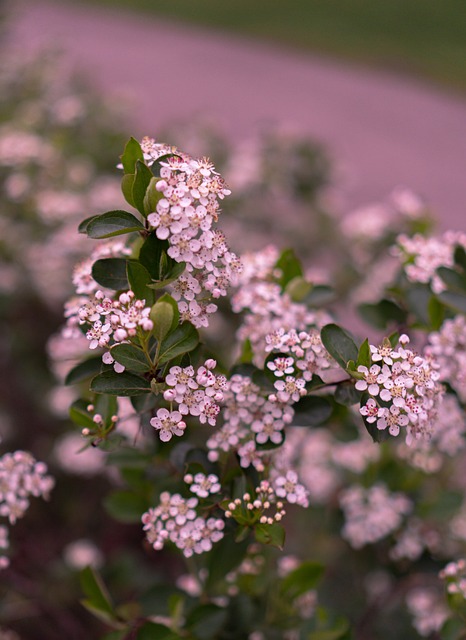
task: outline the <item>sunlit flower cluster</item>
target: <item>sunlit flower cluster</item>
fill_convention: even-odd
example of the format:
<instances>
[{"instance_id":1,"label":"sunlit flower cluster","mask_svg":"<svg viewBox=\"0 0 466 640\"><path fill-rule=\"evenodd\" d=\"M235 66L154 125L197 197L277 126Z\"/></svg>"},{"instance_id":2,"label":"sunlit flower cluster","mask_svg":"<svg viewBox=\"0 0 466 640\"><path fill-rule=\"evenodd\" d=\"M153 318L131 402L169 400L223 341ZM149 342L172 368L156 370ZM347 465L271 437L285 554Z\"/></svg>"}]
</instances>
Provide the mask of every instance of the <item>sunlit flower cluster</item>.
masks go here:
<instances>
[{"instance_id":1,"label":"sunlit flower cluster","mask_svg":"<svg viewBox=\"0 0 466 640\"><path fill-rule=\"evenodd\" d=\"M194 554L200 554L211 550L213 543L217 542L223 538L224 521L218 517L203 518L197 514L198 499L194 497L185 499L179 494L170 494L164 491L160 496L160 502L157 507L149 509L142 517L143 526L148 541L156 551L163 548L167 542L171 542L182 551L185 557L190 557Z\"/></svg>"}]
</instances>

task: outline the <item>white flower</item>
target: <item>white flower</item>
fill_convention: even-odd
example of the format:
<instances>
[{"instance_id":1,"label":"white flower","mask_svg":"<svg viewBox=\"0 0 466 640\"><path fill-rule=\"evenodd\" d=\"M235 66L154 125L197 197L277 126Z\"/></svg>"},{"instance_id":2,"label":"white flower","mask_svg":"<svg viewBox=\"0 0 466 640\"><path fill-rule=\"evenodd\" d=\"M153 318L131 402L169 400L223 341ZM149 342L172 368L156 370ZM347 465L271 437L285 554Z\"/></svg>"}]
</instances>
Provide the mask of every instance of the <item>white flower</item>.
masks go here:
<instances>
[{"instance_id":1,"label":"white flower","mask_svg":"<svg viewBox=\"0 0 466 640\"><path fill-rule=\"evenodd\" d=\"M162 408L157 410L157 417L151 418L150 423L155 429L159 431L159 436L161 441L165 442L169 441L173 435L182 436L186 427L186 423L182 419L182 414L178 411L173 411L171 412L164 408Z\"/></svg>"}]
</instances>

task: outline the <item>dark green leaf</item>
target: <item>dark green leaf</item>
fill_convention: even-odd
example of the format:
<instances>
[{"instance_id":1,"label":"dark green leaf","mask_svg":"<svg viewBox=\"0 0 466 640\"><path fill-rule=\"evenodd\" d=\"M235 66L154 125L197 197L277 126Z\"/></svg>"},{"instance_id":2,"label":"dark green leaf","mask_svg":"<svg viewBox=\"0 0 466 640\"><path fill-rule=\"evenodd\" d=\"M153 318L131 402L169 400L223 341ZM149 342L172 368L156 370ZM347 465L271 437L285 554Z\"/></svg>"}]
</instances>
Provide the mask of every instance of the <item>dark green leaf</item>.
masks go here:
<instances>
[{"instance_id":1,"label":"dark green leaf","mask_svg":"<svg viewBox=\"0 0 466 640\"><path fill-rule=\"evenodd\" d=\"M180 636L167 627L161 624L151 622L147 622L137 630L136 640L181 640L181 636Z\"/></svg>"},{"instance_id":2,"label":"dark green leaf","mask_svg":"<svg viewBox=\"0 0 466 640\"><path fill-rule=\"evenodd\" d=\"M139 373L144 373L150 370L151 366L142 350L131 344L127 343L113 345L111 349L111 353L115 360L129 370Z\"/></svg>"},{"instance_id":3,"label":"dark green leaf","mask_svg":"<svg viewBox=\"0 0 466 640\"><path fill-rule=\"evenodd\" d=\"M86 234L87 232L87 228L90 222L94 220L94 219L98 217L97 215L94 215L87 218L80 223L78 227L78 232L82 234Z\"/></svg>"},{"instance_id":4,"label":"dark green leaf","mask_svg":"<svg viewBox=\"0 0 466 640\"><path fill-rule=\"evenodd\" d=\"M256 541L260 543L270 545L278 548L282 550L284 546L285 538L285 530L282 525L275 523L270 525L268 524L259 524L254 527Z\"/></svg>"},{"instance_id":5,"label":"dark green leaf","mask_svg":"<svg viewBox=\"0 0 466 640\"><path fill-rule=\"evenodd\" d=\"M228 614L227 610L214 604L204 604L197 607L190 612L186 620L186 627L192 631L196 637L207 640L216 637L223 627L226 621Z\"/></svg>"},{"instance_id":6,"label":"dark green leaf","mask_svg":"<svg viewBox=\"0 0 466 640\"><path fill-rule=\"evenodd\" d=\"M438 300L442 303L458 312L466 313L466 296L458 293L448 291L444 291L437 295Z\"/></svg>"},{"instance_id":7,"label":"dark green leaf","mask_svg":"<svg viewBox=\"0 0 466 640\"><path fill-rule=\"evenodd\" d=\"M283 251L276 263L275 267L281 270L281 275L278 281L281 287L284 289L290 281L299 276L303 276L303 272L301 263L291 248Z\"/></svg>"},{"instance_id":8,"label":"dark green leaf","mask_svg":"<svg viewBox=\"0 0 466 640\"><path fill-rule=\"evenodd\" d=\"M72 421L79 426L94 429L96 425L93 421L92 415L88 412L87 407L89 402L82 399L79 399L71 404L69 411L69 415ZM83 447L85 443L83 440Z\"/></svg>"},{"instance_id":9,"label":"dark green leaf","mask_svg":"<svg viewBox=\"0 0 466 640\"><path fill-rule=\"evenodd\" d=\"M121 522L130 523L140 522L142 514L151 506L147 500L139 494L129 491L116 491L107 496L104 500L104 506L107 511L112 517Z\"/></svg>"},{"instance_id":10,"label":"dark green leaf","mask_svg":"<svg viewBox=\"0 0 466 640\"><path fill-rule=\"evenodd\" d=\"M361 392L355 389L354 383L352 381L348 381L339 384L336 389L334 397L336 402L345 406L351 406L360 402Z\"/></svg>"},{"instance_id":11,"label":"dark green leaf","mask_svg":"<svg viewBox=\"0 0 466 640\"><path fill-rule=\"evenodd\" d=\"M303 301L310 307L321 307L326 306L335 300L335 291L331 287L324 285L315 285L313 288Z\"/></svg>"},{"instance_id":12,"label":"dark green leaf","mask_svg":"<svg viewBox=\"0 0 466 640\"><path fill-rule=\"evenodd\" d=\"M457 265L461 270L466 272L466 251L464 247L460 245L459 245L455 247L454 255L454 259L455 265Z\"/></svg>"},{"instance_id":13,"label":"dark green leaf","mask_svg":"<svg viewBox=\"0 0 466 640\"><path fill-rule=\"evenodd\" d=\"M300 399L293 407L295 411L294 417L291 424L295 426L300 426L304 427L311 426L316 426L325 422L330 416L333 410L331 405L326 398L318 396L308 396Z\"/></svg>"},{"instance_id":14,"label":"dark green leaf","mask_svg":"<svg viewBox=\"0 0 466 640\"><path fill-rule=\"evenodd\" d=\"M92 276L96 281L97 283L106 288L114 290L128 289L129 287L126 270L126 260L122 258L105 258L97 260L93 265L92 270Z\"/></svg>"},{"instance_id":15,"label":"dark green leaf","mask_svg":"<svg viewBox=\"0 0 466 640\"><path fill-rule=\"evenodd\" d=\"M143 204L146 215L156 211L157 203L163 198L163 194L157 190L156 186L159 179L152 177L146 191Z\"/></svg>"},{"instance_id":16,"label":"dark green leaf","mask_svg":"<svg viewBox=\"0 0 466 640\"><path fill-rule=\"evenodd\" d=\"M399 324L403 324L406 320L407 313L392 301L387 299L384 299L374 304L365 303L358 306L358 311L361 317L369 324L377 328L384 329L391 323Z\"/></svg>"},{"instance_id":17,"label":"dark green leaf","mask_svg":"<svg viewBox=\"0 0 466 640\"><path fill-rule=\"evenodd\" d=\"M159 281L164 279L168 269L172 269L175 263L172 259L167 256L167 252L169 245L167 240L161 240L152 232L146 239L140 250L139 256L139 260L143 266L147 269L152 279Z\"/></svg>"},{"instance_id":18,"label":"dark green leaf","mask_svg":"<svg viewBox=\"0 0 466 640\"><path fill-rule=\"evenodd\" d=\"M93 606L97 610L108 613L113 617L114 615L113 605L109 594L106 587L97 571L89 566L80 571L80 581L82 590L87 597L87 602Z\"/></svg>"},{"instance_id":19,"label":"dark green leaf","mask_svg":"<svg viewBox=\"0 0 466 640\"><path fill-rule=\"evenodd\" d=\"M110 211L96 217L89 222L86 229L87 234L90 238L97 239L107 238L137 231L144 229L144 227L136 217L130 213L122 210Z\"/></svg>"},{"instance_id":20,"label":"dark green leaf","mask_svg":"<svg viewBox=\"0 0 466 640\"><path fill-rule=\"evenodd\" d=\"M310 590L315 588L322 577L324 572L324 567L321 563L309 561L303 563L297 568L288 574L283 580L281 585L281 589L288 598L295 598Z\"/></svg>"},{"instance_id":21,"label":"dark green leaf","mask_svg":"<svg viewBox=\"0 0 466 640\"><path fill-rule=\"evenodd\" d=\"M136 160L136 169L132 192L132 196L135 206L142 215L146 216L147 212L145 211L144 202L146 191L150 183L153 176L151 170L140 160Z\"/></svg>"},{"instance_id":22,"label":"dark green leaf","mask_svg":"<svg viewBox=\"0 0 466 640\"><path fill-rule=\"evenodd\" d=\"M324 345L327 350L343 369L346 369L348 361L352 360L356 361L358 356L358 349L352 337L342 328L335 324L328 324L321 329L321 338Z\"/></svg>"},{"instance_id":23,"label":"dark green leaf","mask_svg":"<svg viewBox=\"0 0 466 640\"><path fill-rule=\"evenodd\" d=\"M135 294L136 298L140 300L145 300L147 306L152 306L155 300L155 294L147 285L151 283L151 277L147 269L137 260L127 260L127 276L130 287Z\"/></svg>"},{"instance_id":24,"label":"dark green leaf","mask_svg":"<svg viewBox=\"0 0 466 640\"><path fill-rule=\"evenodd\" d=\"M127 203L136 208L133 197L133 189L135 178L135 174L126 174L122 177L121 184L121 189L124 197Z\"/></svg>"},{"instance_id":25,"label":"dark green leaf","mask_svg":"<svg viewBox=\"0 0 466 640\"><path fill-rule=\"evenodd\" d=\"M430 322L430 327L435 331L439 330L444 320L445 316L445 306L434 296L432 296L428 304L428 311Z\"/></svg>"},{"instance_id":26,"label":"dark green leaf","mask_svg":"<svg viewBox=\"0 0 466 640\"><path fill-rule=\"evenodd\" d=\"M190 322L185 322L180 325L164 339L160 347L159 358L159 363L162 364L167 362L178 356L191 351L199 344L199 335L197 330Z\"/></svg>"},{"instance_id":27,"label":"dark green leaf","mask_svg":"<svg viewBox=\"0 0 466 640\"><path fill-rule=\"evenodd\" d=\"M222 540L215 544L212 551L208 555L207 565L209 572L206 582L207 589L212 589L220 580L224 580L226 575L238 567L243 560L245 556L250 542L248 537L240 542L236 542L234 537L231 532L227 532Z\"/></svg>"},{"instance_id":28,"label":"dark green leaf","mask_svg":"<svg viewBox=\"0 0 466 640\"><path fill-rule=\"evenodd\" d=\"M121 157L121 159L125 175L126 174L135 174L135 169L136 163L138 160L143 161L144 159L143 153L141 147L139 143L135 138L131 137L129 141L126 143L124 151Z\"/></svg>"},{"instance_id":29,"label":"dark green leaf","mask_svg":"<svg viewBox=\"0 0 466 640\"><path fill-rule=\"evenodd\" d=\"M457 271L444 267L440 267L437 269L437 273L442 280L447 286L448 290L453 292L464 293L466 292L466 280L464 276Z\"/></svg>"},{"instance_id":30,"label":"dark green leaf","mask_svg":"<svg viewBox=\"0 0 466 640\"><path fill-rule=\"evenodd\" d=\"M408 308L423 325L428 325L430 320L429 317L428 307L432 294L431 288L427 285L418 284L410 287L406 292L406 299Z\"/></svg>"},{"instance_id":31,"label":"dark green leaf","mask_svg":"<svg viewBox=\"0 0 466 640\"><path fill-rule=\"evenodd\" d=\"M370 346L367 337L361 345L358 352L358 356L356 364L365 366L369 368L372 362L371 355Z\"/></svg>"},{"instance_id":32,"label":"dark green leaf","mask_svg":"<svg viewBox=\"0 0 466 640\"><path fill-rule=\"evenodd\" d=\"M102 356L96 356L87 359L79 363L70 370L65 379L65 385L77 384L86 380L94 376L101 371L102 365Z\"/></svg>"},{"instance_id":33,"label":"dark green leaf","mask_svg":"<svg viewBox=\"0 0 466 640\"><path fill-rule=\"evenodd\" d=\"M90 389L96 393L103 394L108 394L123 397L133 396L150 393L151 389L149 381L139 376L125 371L121 374L111 370L100 374L91 381Z\"/></svg>"},{"instance_id":34,"label":"dark green leaf","mask_svg":"<svg viewBox=\"0 0 466 640\"><path fill-rule=\"evenodd\" d=\"M170 270L166 273L166 277L162 280L158 280L157 282L153 281L148 286L152 289L158 290L165 287L171 283L179 277L185 270L186 266L186 262L182 262L178 263L176 261L172 267L169 263ZM170 258L167 259L171 260Z\"/></svg>"}]
</instances>

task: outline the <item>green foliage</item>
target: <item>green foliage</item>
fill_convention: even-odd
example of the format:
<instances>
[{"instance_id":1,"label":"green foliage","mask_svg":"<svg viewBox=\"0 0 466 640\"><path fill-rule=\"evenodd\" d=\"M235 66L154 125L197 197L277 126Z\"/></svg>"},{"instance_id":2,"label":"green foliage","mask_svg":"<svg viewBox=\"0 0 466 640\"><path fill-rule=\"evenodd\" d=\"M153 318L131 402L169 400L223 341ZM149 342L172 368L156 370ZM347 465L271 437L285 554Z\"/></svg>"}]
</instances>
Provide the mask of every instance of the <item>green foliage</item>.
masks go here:
<instances>
[{"instance_id":1,"label":"green foliage","mask_svg":"<svg viewBox=\"0 0 466 640\"><path fill-rule=\"evenodd\" d=\"M115 360L129 370L138 373L145 373L151 369L151 364L148 358L141 348L135 346L135 345L127 343L123 343L121 344L116 344L110 348L111 353Z\"/></svg>"},{"instance_id":2,"label":"green foliage","mask_svg":"<svg viewBox=\"0 0 466 640\"><path fill-rule=\"evenodd\" d=\"M292 424L295 426L307 427L320 425L327 421L333 412L332 404L324 397L318 396L308 396L302 398L294 405L295 413Z\"/></svg>"},{"instance_id":3,"label":"green foliage","mask_svg":"<svg viewBox=\"0 0 466 640\"><path fill-rule=\"evenodd\" d=\"M328 324L322 328L321 335L322 341L326 349L344 370L347 370L348 361L356 361L358 356L358 349L353 339L349 333L337 325L335 324Z\"/></svg>"},{"instance_id":4,"label":"green foliage","mask_svg":"<svg viewBox=\"0 0 466 640\"><path fill-rule=\"evenodd\" d=\"M92 277L103 287L117 291L120 290L128 289L128 282L126 266L126 260L122 258L105 258L95 261L92 268Z\"/></svg>"},{"instance_id":5,"label":"green foliage","mask_svg":"<svg viewBox=\"0 0 466 640\"><path fill-rule=\"evenodd\" d=\"M91 238L96 239L100 239L112 237L137 231L143 230L144 227L138 219L129 212L119 210L117 211L110 211L99 216L93 217L87 224L85 228L87 235Z\"/></svg>"},{"instance_id":6,"label":"green foliage","mask_svg":"<svg viewBox=\"0 0 466 640\"><path fill-rule=\"evenodd\" d=\"M199 343L199 334L195 327L190 322L185 322L181 324L166 337L161 343L159 352L158 361L160 365L166 363L180 355L193 351Z\"/></svg>"},{"instance_id":7,"label":"green foliage","mask_svg":"<svg viewBox=\"0 0 466 640\"><path fill-rule=\"evenodd\" d=\"M128 372L116 373L113 369L102 373L93 378L90 385L91 391L100 394L108 394L118 396L127 397L150 393L151 387L149 380Z\"/></svg>"}]
</instances>

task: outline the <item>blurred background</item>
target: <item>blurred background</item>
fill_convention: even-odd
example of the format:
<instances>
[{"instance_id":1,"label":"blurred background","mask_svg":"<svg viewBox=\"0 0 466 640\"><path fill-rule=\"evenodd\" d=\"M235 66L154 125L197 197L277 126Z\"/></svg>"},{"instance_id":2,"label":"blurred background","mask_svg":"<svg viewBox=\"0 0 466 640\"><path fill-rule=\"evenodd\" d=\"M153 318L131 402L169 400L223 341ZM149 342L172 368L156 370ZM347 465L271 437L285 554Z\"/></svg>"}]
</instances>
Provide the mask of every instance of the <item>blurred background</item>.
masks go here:
<instances>
[{"instance_id":1,"label":"blurred background","mask_svg":"<svg viewBox=\"0 0 466 640\"><path fill-rule=\"evenodd\" d=\"M116 524L99 507L112 481L97 450L78 460L79 429L73 430L66 411L74 393L58 385L69 357L59 339L51 337L61 326L63 303L72 291L73 264L91 251L75 230L82 217L123 206L116 163L128 135L148 135L177 144L189 153L210 156L234 191L230 203L225 203L225 224L234 238L233 249L259 248L272 239L283 247L293 243L300 255L318 265L323 248L322 265L346 244L334 225L341 215L376 201L385 203L371 208L373 219L384 219L402 209L426 209L437 216L440 228L466 229L464 164L466 157L466 8L463 0L325 0L264 0L225 2L181 0L167 4L151 0L21 0L1 3L0 136L0 181L2 188L0 232L0 428L2 453L20 448L47 462L58 483L48 504L36 501L12 535L12 566L1 575L0 624L29 639L96 638L100 629L79 606L80 589L74 572L89 557L98 566L104 553L115 590L128 591L129 573L138 575L139 586L148 580L146 556L121 549L140 548L140 525ZM109 503L106 510L125 524L139 519ZM344 277L356 279L363 275L354 270Z\"/></svg>"}]
</instances>

